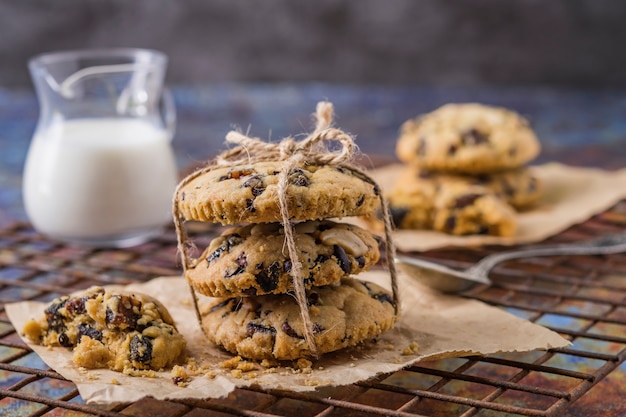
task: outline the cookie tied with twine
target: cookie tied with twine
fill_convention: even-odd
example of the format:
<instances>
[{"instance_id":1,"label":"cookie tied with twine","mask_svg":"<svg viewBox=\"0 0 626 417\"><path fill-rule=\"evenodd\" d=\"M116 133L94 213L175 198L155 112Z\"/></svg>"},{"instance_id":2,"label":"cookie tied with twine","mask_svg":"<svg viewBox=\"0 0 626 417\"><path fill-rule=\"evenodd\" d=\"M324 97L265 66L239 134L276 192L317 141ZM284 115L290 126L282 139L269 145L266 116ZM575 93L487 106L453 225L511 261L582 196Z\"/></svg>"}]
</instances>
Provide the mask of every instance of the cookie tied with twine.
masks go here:
<instances>
[{"instance_id":1,"label":"cookie tied with twine","mask_svg":"<svg viewBox=\"0 0 626 417\"><path fill-rule=\"evenodd\" d=\"M316 129L300 142L289 136L277 143L270 143L232 131L225 136L227 143L235 145L218 156L208 165L192 173L180 182L174 195L173 211L179 249L185 274L198 261L189 255L191 246L183 226L186 220L210 221L223 224L279 222L284 226L285 246L291 261L290 274L293 280L294 296L299 306L304 329L304 338L312 356L319 356L314 337L313 324L309 316L305 284L294 236L294 222L317 219L371 214L380 207L383 215L386 241L385 250L390 274L394 308L397 316L399 307L396 269L394 264L395 248L391 236L391 217L387 204L374 180L352 163L357 149L352 136L332 126L334 108L330 102L321 102L316 106ZM340 193L323 179L312 185L307 174L333 167L332 177L348 181ZM190 285L197 317L202 327L202 319L194 286ZM242 180L235 189L226 187L228 178ZM275 166L272 172L267 171L267 166Z\"/></svg>"}]
</instances>

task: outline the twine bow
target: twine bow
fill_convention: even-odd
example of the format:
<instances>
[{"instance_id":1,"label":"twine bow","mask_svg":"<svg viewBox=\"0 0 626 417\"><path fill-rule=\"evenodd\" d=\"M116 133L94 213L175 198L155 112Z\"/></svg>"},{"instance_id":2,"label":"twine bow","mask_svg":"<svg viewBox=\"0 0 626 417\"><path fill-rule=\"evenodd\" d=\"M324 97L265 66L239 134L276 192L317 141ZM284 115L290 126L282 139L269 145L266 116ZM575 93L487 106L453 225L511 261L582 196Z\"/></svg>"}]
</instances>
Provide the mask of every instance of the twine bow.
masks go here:
<instances>
[{"instance_id":1,"label":"twine bow","mask_svg":"<svg viewBox=\"0 0 626 417\"><path fill-rule=\"evenodd\" d=\"M357 148L352 137L341 130L332 127L333 115L333 105L328 102L319 102L316 109L316 126L314 131L301 141L297 141L291 137L285 138L278 143L265 142L260 139L248 137L237 131L231 131L226 136L226 141L237 146L224 152L216 158L216 166L228 166L243 163L250 163L268 161L294 161L293 166L304 159L309 164L324 165L338 165L351 160ZM330 141L338 142L341 146L337 151L333 152L323 145Z\"/></svg>"},{"instance_id":2,"label":"twine bow","mask_svg":"<svg viewBox=\"0 0 626 417\"><path fill-rule=\"evenodd\" d=\"M314 339L313 324L310 318L303 278L301 276L302 265L299 260L294 237L294 226L289 219L287 197L288 177L293 168L301 163L316 165L340 165L369 182L375 184L371 178L350 163L357 148L352 137L341 130L332 127L333 117L333 105L329 102L318 102L316 109L316 126L314 131L300 142L289 136L278 143L265 142L257 138L248 137L237 131L232 131L227 134L226 141L236 146L218 155L212 164L191 174L179 184L174 197L174 218L178 239L178 247L182 257L185 272L190 264L185 243L186 237L181 224L182 220L177 203L180 189L194 178L217 167L232 166L247 163L270 161L283 161L278 179L278 189L279 207L285 235L285 242L292 265L290 271L295 291L295 298L299 306L304 329L304 338L312 355L318 357L318 350ZM397 282L397 274L394 263L395 249L391 236L391 219L386 200L380 195L382 211L385 229L387 262L391 277L392 289L395 308L398 314L399 304ZM198 320L202 325L202 320L195 291L191 285L195 309ZM326 145L330 142L336 142L340 145L334 152Z\"/></svg>"}]
</instances>

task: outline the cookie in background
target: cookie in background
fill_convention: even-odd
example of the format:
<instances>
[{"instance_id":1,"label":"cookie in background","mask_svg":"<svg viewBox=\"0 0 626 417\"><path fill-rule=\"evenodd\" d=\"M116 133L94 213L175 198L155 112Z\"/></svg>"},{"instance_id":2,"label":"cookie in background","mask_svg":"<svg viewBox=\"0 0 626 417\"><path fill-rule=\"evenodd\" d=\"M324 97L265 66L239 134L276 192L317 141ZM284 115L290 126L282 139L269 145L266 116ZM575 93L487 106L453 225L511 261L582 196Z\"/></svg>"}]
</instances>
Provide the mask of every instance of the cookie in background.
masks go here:
<instances>
[{"instance_id":1,"label":"cookie in background","mask_svg":"<svg viewBox=\"0 0 626 417\"><path fill-rule=\"evenodd\" d=\"M404 229L421 229L434 230L455 235L485 234L500 236L513 236L517 227L515 217L516 210L529 209L541 196L542 186L527 165L540 153L540 143L527 120L515 112L501 107L496 107L475 103L461 104L447 104L432 112L407 121L402 125L396 148L397 157L407 165L392 189L386 191L396 227Z\"/></svg>"}]
</instances>

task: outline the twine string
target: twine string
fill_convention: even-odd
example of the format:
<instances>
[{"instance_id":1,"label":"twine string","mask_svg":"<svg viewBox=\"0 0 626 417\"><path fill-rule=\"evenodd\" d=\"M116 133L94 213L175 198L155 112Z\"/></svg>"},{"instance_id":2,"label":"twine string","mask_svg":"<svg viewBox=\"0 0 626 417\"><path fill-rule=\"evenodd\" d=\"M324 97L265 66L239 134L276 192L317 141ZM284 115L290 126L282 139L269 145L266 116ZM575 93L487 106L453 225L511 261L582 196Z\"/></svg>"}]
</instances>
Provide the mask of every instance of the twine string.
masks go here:
<instances>
[{"instance_id":1,"label":"twine string","mask_svg":"<svg viewBox=\"0 0 626 417\"><path fill-rule=\"evenodd\" d=\"M193 179L217 167L224 167L268 161L283 161L278 180L278 196L280 213L285 235L285 241L292 266L290 272L293 282L296 300L299 306L304 330L304 338L312 355L318 357L318 351L314 337L313 324L310 318L304 281L301 275L302 265L298 258L294 235L293 224L290 220L288 211L287 190L289 183L289 175L296 166L301 163L316 165L341 165L372 184L376 184L369 176L350 163L357 149L352 137L341 130L332 127L333 117L333 105L328 102L319 102L316 109L316 128L305 139L298 141L291 137L285 138L278 143L271 143L247 136L237 131L231 131L226 136L226 141L236 146L218 155L212 163L188 176L180 182L174 195L173 209L175 226L178 239L178 249L182 257L183 268L185 272L191 265L191 260L188 254L187 236L182 226L184 220L178 205L180 190ZM395 312L399 314L399 300L397 282L397 272L393 261L395 257L395 247L391 235L392 228L390 212L385 199L379 194L384 223L385 233L387 262L390 274ZM197 317L202 328L202 319L198 307L197 297L194 288L190 286ZM336 142L341 146L331 151L326 144Z\"/></svg>"}]
</instances>

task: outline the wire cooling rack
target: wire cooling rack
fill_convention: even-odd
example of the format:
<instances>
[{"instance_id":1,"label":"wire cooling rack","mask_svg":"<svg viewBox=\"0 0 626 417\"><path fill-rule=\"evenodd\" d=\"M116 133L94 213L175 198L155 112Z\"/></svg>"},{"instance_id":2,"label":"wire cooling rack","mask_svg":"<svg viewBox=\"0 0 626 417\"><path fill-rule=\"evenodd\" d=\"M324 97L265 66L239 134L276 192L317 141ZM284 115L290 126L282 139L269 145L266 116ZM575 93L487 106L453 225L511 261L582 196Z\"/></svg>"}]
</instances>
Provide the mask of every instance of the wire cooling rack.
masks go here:
<instances>
[{"instance_id":1,"label":"wire cooling rack","mask_svg":"<svg viewBox=\"0 0 626 417\"><path fill-rule=\"evenodd\" d=\"M119 284L148 280L156 276L181 274L176 259L176 237L171 229L151 243L124 250L99 250L66 246L40 236L26 224L16 224L0 231L0 410L2 415L15 416L65 415L194 417L202 415L287 416L530 416L559 416L569 405L587 393L599 406L622 400L626 382L623 368L615 383L623 385L600 394L587 392L618 368L626 358L626 255L527 258L503 263L492 272L493 285L466 294L556 331L573 342L570 347L550 350L457 358L417 363L401 371L349 386L321 389L311 394L253 388L237 389L224 399L163 401L146 398L131 404L95 406L85 404L74 385L49 368L21 340L7 318L4 303L26 300L49 301L58 296L94 285ZM621 202L611 209L550 239L554 244L596 237L601 234L623 232L626 227L626 202ZM479 250L432 251L422 255L454 267L467 267L482 257L501 248L492 247ZM201 246L208 243L193 239Z\"/></svg>"}]
</instances>

